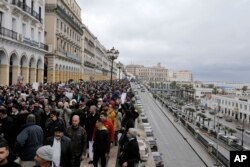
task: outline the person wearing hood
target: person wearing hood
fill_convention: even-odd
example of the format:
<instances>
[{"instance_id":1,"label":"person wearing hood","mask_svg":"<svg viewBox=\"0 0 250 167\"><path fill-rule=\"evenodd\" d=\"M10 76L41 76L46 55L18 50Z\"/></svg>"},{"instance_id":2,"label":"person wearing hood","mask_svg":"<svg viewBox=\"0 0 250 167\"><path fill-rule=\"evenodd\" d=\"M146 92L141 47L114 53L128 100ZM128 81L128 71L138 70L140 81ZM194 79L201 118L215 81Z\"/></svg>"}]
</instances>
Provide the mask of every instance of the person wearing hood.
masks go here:
<instances>
[{"instance_id":1,"label":"person wearing hood","mask_svg":"<svg viewBox=\"0 0 250 167\"><path fill-rule=\"evenodd\" d=\"M34 159L33 159L36 154L37 149L41 146L43 145L43 140L44 136L43 135L43 131L41 127L37 125L36 124L36 120L35 115L31 114L29 114L26 120L26 124L24 126L23 124L22 131L18 135L16 141L15 147L15 151L18 155L20 158L20 163L22 167L27 167L34 166L35 164Z\"/></svg>"}]
</instances>

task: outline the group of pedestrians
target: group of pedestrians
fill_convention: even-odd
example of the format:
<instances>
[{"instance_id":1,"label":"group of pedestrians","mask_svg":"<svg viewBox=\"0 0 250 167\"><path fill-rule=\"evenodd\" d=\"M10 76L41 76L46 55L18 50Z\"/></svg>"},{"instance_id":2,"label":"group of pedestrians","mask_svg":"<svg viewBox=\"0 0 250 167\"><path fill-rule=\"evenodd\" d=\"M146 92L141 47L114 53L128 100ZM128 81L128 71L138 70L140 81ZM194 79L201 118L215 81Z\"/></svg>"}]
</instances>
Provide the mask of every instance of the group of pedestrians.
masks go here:
<instances>
[{"instance_id":1,"label":"group of pedestrians","mask_svg":"<svg viewBox=\"0 0 250 167\"><path fill-rule=\"evenodd\" d=\"M109 156L110 148L119 143L119 165L125 167L132 167L140 161L139 148L136 138L136 129L134 129L135 120L138 115L135 110L133 102L134 97L128 80L122 80L120 81L114 81L112 86L106 81L94 81L75 83L53 83L40 84L38 88L34 89L31 85L0 86L0 166L14 166L31 167L35 166L42 167L79 167L82 160L88 157L90 165L92 162L94 167L98 166L99 158L101 161L101 166L105 167ZM126 95L122 100L122 94Z\"/></svg>"}]
</instances>

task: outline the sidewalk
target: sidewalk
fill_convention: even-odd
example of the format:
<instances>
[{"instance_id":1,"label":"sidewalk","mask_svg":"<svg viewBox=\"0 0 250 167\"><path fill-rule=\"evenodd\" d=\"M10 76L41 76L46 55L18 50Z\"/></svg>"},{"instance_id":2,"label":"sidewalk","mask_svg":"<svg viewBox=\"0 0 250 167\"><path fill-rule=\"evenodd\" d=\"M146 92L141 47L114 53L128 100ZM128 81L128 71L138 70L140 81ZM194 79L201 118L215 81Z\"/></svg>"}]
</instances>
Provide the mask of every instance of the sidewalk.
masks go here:
<instances>
[{"instance_id":1,"label":"sidewalk","mask_svg":"<svg viewBox=\"0 0 250 167\"><path fill-rule=\"evenodd\" d=\"M107 163L107 167L116 167L117 156L118 150L118 146L113 146L110 151L109 157L110 156L108 161ZM82 167L93 167L93 164L88 164L89 160L87 157L86 159L82 161L81 166Z\"/></svg>"}]
</instances>

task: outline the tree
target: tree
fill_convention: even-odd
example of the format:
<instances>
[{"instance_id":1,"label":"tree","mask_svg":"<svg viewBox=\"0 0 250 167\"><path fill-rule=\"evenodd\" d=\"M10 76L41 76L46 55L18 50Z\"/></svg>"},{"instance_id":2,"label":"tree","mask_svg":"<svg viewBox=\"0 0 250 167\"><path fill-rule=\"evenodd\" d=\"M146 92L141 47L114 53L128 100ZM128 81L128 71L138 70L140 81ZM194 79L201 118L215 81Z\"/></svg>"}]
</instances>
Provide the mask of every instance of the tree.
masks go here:
<instances>
[{"instance_id":1,"label":"tree","mask_svg":"<svg viewBox=\"0 0 250 167\"><path fill-rule=\"evenodd\" d=\"M232 137L233 133L236 133L236 130L234 129L229 128L228 131L229 134L230 132Z\"/></svg>"},{"instance_id":2,"label":"tree","mask_svg":"<svg viewBox=\"0 0 250 167\"><path fill-rule=\"evenodd\" d=\"M209 128L209 124L212 119L210 118L206 118L206 121L208 122L208 126Z\"/></svg>"},{"instance_id":3,"label":"tree","mask_svg":"<svg viewBox=\"0 0 250 167\"><path fill-rule=\"evenodd\" d=\"M216 87L214 87L212 91L212 93L216 95L218 92L218 88Z\"/></svg>"},{"instance_id":4,"label":"tree","mask_svg":"<svg viewBox=\"0 0 250 167\"><path fill-rule=\"evenodd\" d=\"M204 126L204 122L206 118L206 115L202 114L201 115L203 124Z\"/></svg>"},{"instance_id":5,"label":"tree","mask_svg":"<svg viewBox=\"0 0 250 167\"><path fill-rule=\"evenodd\" d=\"M174 81L170 83L170 89L175 89L177 85L176 82L177 81Z\"/></svg>"},{"instance_id":6,"label":"tree","mask_svg":"<svg viewBox=\"0 0 250 167\"><path fill-rule=\"evenodd\" d=\"M227 130L228 132L229 128L225 126L224 129L225 137L227 134Z\"/></svg>"},{"instance_id":7,"label":"tree","mask_svg":"<svg viewBox=\"0 0 250 167\"><path fill-rule=\"evenodd\" d=\"M248 87L247 86L243 86L242 88L242 92L245 93L246 90L247 92Z\"/></svg>"},{"instance_id":8,"label":"tree","mask_svg":"<svg viewBox=\"0 0 250 167\"><path fill-rule=\"evenodd\" d=\"M208 84L208 88L214 88L214 84Z\"/></svg>"},{"instance_id":9,"label":"tree","mask_svg":"<svg viewBox=\"0 0 250 167\"><path fill-rule=\"evenodd\" d=\"M199 116L199 123L200 121L201 115L204 115L202 113L198 113L197 116Z\"/></svg>"}]
</instances>

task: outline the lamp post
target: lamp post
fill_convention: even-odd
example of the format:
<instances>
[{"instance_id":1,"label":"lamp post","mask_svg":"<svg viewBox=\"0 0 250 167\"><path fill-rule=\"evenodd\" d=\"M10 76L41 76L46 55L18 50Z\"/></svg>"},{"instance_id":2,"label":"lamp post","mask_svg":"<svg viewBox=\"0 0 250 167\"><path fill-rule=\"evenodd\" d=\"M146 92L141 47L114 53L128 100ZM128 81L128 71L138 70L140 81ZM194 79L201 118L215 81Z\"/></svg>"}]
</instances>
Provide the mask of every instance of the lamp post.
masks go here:
<instances>
[{"instance_id":1,"label":"lamp post","mask_svg":"<svg viewBox=\"0 0 250 167\"><path fill-rule=\"evenodd\" d=\"M111 60L111 75L110 84L112 87L112 82L113 78L112 80L113 70L113 64L114 60L118 58L119 52L120 51L116 50L113 46L112 49L108 50L107 51L108 58Z\"/></svg>"},{"instance_id":2,"label":"lamp post","mask_svg":"<svg viewBox=\"0 0 250 167\"><path fill-rule=\"evenodd\" d=\"M119 83L120 81L120 70L122 66L123 65L119 62L117 65L117 66L119 70Z\"/></svg>"},{"instance_id":3,"label":"lamp post","mask_svg":"<svg viewBox=\"0 0 250 167\"><path fill-rule=\"evenodd\" d=\"M243 123L242 128L242 142L241 140L242 151L244 151L243 145L244 141L243 138L244 134L243 136L244 128L244 122L245 118L243 118L242 125ZM243 117L244 117L244 116L243 115Z\"/></svg>"}]
</instances>

